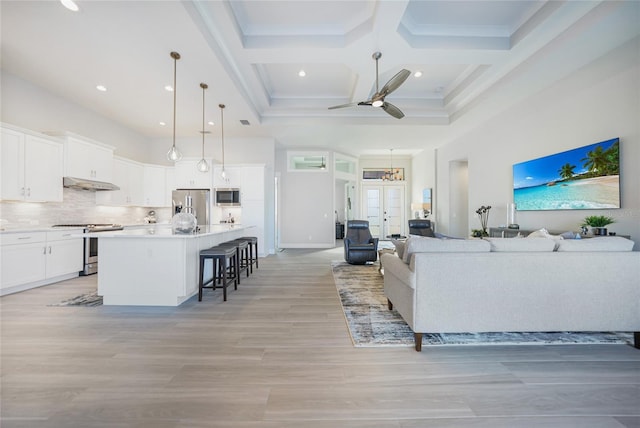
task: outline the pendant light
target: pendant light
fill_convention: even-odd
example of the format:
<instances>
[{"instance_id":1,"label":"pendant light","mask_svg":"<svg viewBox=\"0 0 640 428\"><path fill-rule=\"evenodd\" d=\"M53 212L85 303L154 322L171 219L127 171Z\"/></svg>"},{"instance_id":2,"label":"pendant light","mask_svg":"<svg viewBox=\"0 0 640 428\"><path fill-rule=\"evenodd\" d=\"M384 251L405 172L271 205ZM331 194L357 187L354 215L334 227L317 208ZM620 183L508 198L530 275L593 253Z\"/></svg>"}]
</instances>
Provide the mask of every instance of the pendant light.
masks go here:
<instances>
[{"instance_id":1,"label":"pendant light","mask_svg":"<svg viewBox=\"0 0 640 428\"><path fill-rule=\"evenodd\" d=\"M222 168L221 177L226 180L225 161L224 138L224 111L225 105L223 104L219 104L219 106L221 114L221 126L222 158Z\"/></svg>"},{"instance_id":2,"label":"pendant light","mask_svg":"<svg viewBox=\"0 0 640 428\"><path fill-rule=\"evenodd\" d=\"M395 179L393 168L393 149L390 149L390 172L389 174L385 174L387 180L392 181L396 180Z\"/></svg>"},{"instance_id":3,"label":"pendant light","mask_svg":"<svg viewBox=\"0 0 640 428\"><path fill-rule=\"evenodd\" d=\"M197 167L198 171L205 173L209 171L209 165L205 159L204 154L205 134L209 133L209 131L205 131L205 92L208 87L208 85L204 83L200 83L200 87L201 87L203 91L202 100L202 107L203 105L202 114L202 132L201 130L202 138L202 156L201 160L197 163Z\"/></svg>"},{"instance_id":4,"label":"pendant light","mask_svg":"<svg viewBox=\"0 0 640 428\"><path fill-rule=\"evenodd\" d=\"M171 52L170 55L174 60L174 64L173 95L173 134L172 145L171 149L167 153L167 159L174 162L179 161L182 157L182 153L177 149L175 144L176 126L176 94L177 90L176 85L176 76L177 60L180 59L180 54L176 52Z\"/></svg>"}]
</instances>

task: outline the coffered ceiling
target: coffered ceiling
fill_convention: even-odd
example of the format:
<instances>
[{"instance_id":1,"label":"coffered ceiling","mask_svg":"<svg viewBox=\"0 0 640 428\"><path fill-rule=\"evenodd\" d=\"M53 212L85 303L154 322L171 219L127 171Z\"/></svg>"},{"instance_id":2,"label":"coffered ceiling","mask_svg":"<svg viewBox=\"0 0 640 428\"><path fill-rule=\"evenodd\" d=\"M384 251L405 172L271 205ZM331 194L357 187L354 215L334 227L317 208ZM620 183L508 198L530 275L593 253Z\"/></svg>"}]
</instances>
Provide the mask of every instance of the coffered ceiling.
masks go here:
<instances>
[{"instance_id":1,"label":"coffered ceiling","mask_svg":"<svg viewBox=\"0 0 640 428\"><path fill-rule=\"evenodd\" d=\"M122 1L75 0L81 10L72 12L53 1L2 1L2 68L113 120L151 140L171 136L173 95L163 88L173 80L172 50L182 54L177 64L177 136L182 137L198 136L202 118L202 81L210 86L205 95L207 120L219 122L218 103L225 103L225 131L230 136L271 136L283 147L328 147L352 154L383 153L394 146L398 153L410 153L427 146L444 144L460 121L485 118L498 102L503 107L547 86L639 34L639 7L636 1L580 1L390 0ZM403 111L406 117L398 120L376 107L360 106L329 110L329 106L368 100L376 89L376 65L371 54L379 51L379 87L404 68L413 74L385 99ZM98 84L108 87L106 93L95 90Z\"/></svg>"}]
</instances>

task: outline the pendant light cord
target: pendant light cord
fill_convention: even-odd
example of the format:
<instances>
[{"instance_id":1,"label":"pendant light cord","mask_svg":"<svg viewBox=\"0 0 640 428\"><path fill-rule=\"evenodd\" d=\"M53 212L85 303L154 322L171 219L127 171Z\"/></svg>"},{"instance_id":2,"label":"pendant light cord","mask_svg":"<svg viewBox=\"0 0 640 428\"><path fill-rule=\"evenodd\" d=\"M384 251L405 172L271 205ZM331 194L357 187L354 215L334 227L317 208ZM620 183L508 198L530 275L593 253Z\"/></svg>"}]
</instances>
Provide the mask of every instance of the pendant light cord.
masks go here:
<instances>
[{"instance_id":1,"label":"pendant light cord","mask_svg":"<svg viewBox=\"0 0 640 428\"><path fill-rule=\"evenodd\" d=\"M177 89L176 85L177 79L176 80L177 68L177 60L180 57L178 53L172 52L171 56L174 58L174 68L173 91L173 139L172 144L175 149L176 127L176 97Z\"/></svg>"},{"instance_id":2,"label":"pendant light cord","mask_svg":"<svg viewBox=\"0 0 640 428\"><path fill-rule=\"evenodd\" d=\"M167 159L170 161L176 162L182 159L182 154L177 150L176 145L176 133L177 99L177 60L180 59L180 54L176 52L172 51L169 56L174 59L173 82L173 87L171 88L173 93L173 121L172 140L172 144L171 148L167 153Z\"/></svg>"},{"instance_id":3,"label":"pendant light cord","mask_svg":"<svg viewBox=\"0 0 640 428\"><path fill-rule=\"evenodd\" d=\"M202 95L202 144L202 159L204 159L204 154L205 132L205 91L208 87L208 85L204 83L201 83L200 86L203 90Z\"/></svg>"},{"instance_id":4,"label":"pendant light cord","mask_svg":"<svg viewBox=\"0 0 640 428\"><path fill-rule=\"evenodd\" d=\"M224 137L224 111L225 105L223 104L219 104L219 106L221 110L221 131L222 151L222 170L224 174L225 168L225 158Z\"/></svg>"}]
</instances>

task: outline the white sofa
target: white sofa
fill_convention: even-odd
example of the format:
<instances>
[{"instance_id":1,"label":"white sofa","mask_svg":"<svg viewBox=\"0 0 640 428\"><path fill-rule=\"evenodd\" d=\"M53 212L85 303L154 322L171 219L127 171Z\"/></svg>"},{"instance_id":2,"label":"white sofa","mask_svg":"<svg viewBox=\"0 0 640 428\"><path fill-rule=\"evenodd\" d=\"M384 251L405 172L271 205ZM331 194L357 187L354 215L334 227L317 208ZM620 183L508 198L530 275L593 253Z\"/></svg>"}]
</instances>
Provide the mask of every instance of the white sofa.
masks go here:
<instances>
[{"instance_id":1,"label":"white sofa","mask_svg":"<svg viewBox=\"0 0 640 428\"><path fill-rule=\"evenodd\" d=\"M383 254L381 261L384 267L384 291L389 303L389 308L397 310L414 332L416 350L421 351L422 333L566 331L633 331L635 346L640 348L640 252L631 251L634 242L620 237L605 237L577 240L555 240L547 238L495 238L464 240L448 240L410 236L403 248L398 247L398 254Z\"/></svg>"}]
</instances>

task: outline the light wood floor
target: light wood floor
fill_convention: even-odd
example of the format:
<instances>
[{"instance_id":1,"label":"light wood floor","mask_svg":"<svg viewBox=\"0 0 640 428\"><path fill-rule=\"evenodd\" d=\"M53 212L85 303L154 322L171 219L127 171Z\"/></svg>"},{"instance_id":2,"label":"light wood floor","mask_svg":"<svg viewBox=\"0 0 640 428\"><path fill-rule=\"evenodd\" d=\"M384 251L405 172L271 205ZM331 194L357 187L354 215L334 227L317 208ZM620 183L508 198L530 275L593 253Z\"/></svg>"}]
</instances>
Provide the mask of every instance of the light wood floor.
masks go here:
<instances>
[{"instance_id":1,"label":"light wood floor","mask_svg":"<svg viewBox=\"0 0 640 428\"><path fill-rule=\"evenodd\" d=\"M96 288L95 275L0 298L2 327L1 427L154 427L346 428L359 427L640 427L640 351L626 345L425 347L420 354L410 348L353 348L330 271L330 261L343 258L341 248L321 251L288 250L260 261L260 268L222 303L221 290L206 292L203 303L194 298L177 308L117 307L57 307L47 306Z\"/></svg>"}]
</instances>

